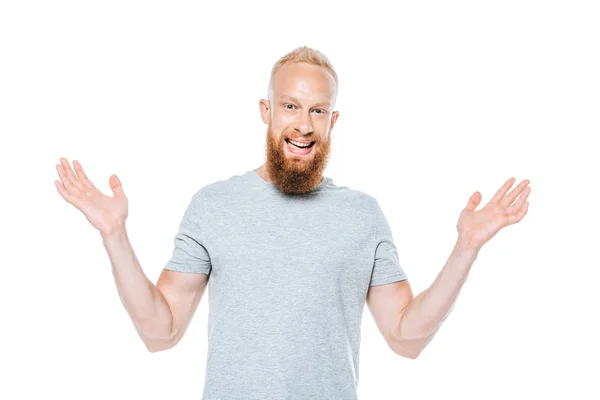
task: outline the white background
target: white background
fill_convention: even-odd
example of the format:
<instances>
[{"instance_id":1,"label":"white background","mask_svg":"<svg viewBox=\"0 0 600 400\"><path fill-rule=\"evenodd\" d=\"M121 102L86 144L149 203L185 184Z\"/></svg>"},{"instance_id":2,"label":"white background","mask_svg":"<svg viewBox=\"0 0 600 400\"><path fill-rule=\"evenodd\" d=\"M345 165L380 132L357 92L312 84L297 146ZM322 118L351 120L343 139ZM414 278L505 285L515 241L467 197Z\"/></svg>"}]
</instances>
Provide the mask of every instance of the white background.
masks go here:
<instances>
[{"instance_id":1,"label":"white background","mask_svg":"<svg viewBox=\"0 0 600 400\"><path fill-rule=\"evenodd\" d=\"M399 357L387 347L366 307L363 315L359 399L467 399L598 398L600 394L592 380L598 377L599 233L598 149L600 97L600 14L593 1L413 2L258 2L7 1L0 4L0 156L2 180L1 368L0 399L200 399L206 359L207 292L183 340L168 352L148 353L119 300L102 238L79 211L62 199L55 187L59 157L79 160L94 183L109 195L108 177L116 172L130 201L128 234L146 275L155 283L173 248L173 238L190 197L202 186L257 167L263 163L266 127L260 118L258 100L266 97L270 69L277 59L298 46L309 45L328 56L339 74L338 121L332 132L332 154L325 174L335 182L377 197L389 221L403 266L416 295L428 287L442 268L455 242L457 217L473 191L481 191L484 205L508 177L531 180L530 210L521 223L507 227L483 247L452 312L433 341L416 361Z\"/></svg>"}]
</instances>

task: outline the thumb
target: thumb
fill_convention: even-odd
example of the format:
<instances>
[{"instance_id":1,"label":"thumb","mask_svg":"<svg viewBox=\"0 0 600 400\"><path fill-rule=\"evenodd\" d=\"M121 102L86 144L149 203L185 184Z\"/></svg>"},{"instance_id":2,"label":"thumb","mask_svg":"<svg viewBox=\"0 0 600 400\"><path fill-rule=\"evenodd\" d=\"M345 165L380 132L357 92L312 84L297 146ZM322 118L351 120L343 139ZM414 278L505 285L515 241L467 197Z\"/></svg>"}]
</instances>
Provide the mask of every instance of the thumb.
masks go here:
<instances>
[{"instance_id":1,"label":"thumb","mask_svg":"<svg viewBox=\"0 0 600 400\"><path fill-rule=\"evenodd\" d=\"M465 210L469 211L473 211L479 204L481 200L481 196L480 192L476 191L470 198L465 209Z\"/></svg>"},{"instance_id":2,"label":"thumb","mask_svg":"<svg viewBox=\"0 0 600 400\"><path fill-rule=\"evenodd\" d=\"M121 182L117 176L117 175L114 174L110 176L109 180L109 184L112 191L116 198L117 197L125 196L123 190Z\"/></svg>"}]
</instances>

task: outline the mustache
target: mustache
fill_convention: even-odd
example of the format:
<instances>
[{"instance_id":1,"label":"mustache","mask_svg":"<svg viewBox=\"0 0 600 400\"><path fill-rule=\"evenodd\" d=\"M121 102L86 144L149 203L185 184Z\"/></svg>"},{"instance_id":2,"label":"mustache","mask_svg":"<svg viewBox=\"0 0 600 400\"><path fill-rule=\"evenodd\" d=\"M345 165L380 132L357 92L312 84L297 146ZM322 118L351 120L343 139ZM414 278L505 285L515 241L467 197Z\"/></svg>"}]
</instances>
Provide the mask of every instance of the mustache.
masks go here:
<instances>
[{"instance_id":1,"label":"mustache","mask_svg":"<svg viewBox=\"0 0 600 400\"><path fill-rule=\"evenodd\" d=\"M297 140L301 139L306 140L312 143L313 142L316 144L320 142L321 141L317 138L301 137L282 137L280 141L280 142L284 142L287 140L285 139Z\"/></svg>"},{"instance_id":2,"label":"mustache","mask_svg":"<svg viewBox=\"0 0 600 400\"><path fill-rule=\"evenodd\" d=\"M302 135L287 134L283 133L280 138L280 141L285 141L285 139L300 140L298 139L305 140L312 142L317 142L317 143L321 141L320 137L318 134Z\"/></svg>"},{"instance_id":3,"label":"mustache","mask_svg":"<svg viewBox=\"0 0 600 400\"><path fill-rule=\"evenodd\" d=\"M294 128L287 128L281 131L278 138L276 134L270 125L267 130L272 141L281 144L285 143L285 139L290 139L294 140L297 139L306 140L310 142L314 142L315 145L320 144L325 142L325 140L319 132L313 131L309 134L305 135L296 133Z\"/></svg>"}]
</instances>

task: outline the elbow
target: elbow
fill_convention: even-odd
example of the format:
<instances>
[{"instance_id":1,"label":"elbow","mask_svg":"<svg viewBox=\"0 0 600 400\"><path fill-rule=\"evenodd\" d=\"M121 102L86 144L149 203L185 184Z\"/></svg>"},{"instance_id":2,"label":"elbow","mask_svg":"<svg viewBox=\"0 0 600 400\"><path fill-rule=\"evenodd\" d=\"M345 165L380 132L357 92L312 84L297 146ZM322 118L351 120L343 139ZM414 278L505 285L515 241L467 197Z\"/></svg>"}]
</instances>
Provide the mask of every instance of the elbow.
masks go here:
<instances>
[{"instance_id":1,"label":"elbow","mask_svg":"<svg viewBox=\"0 0 600 400\"><path fill-rule=\"evenodd\" d=\"M167 348L164 346L160 346L155 343L145 342L144 343L144 344L146 348L150 353L154 353L166 350Z\"/></svg>"},{"instance_id":2,"label":"elbow","mask_svg":"<svg viewBox=\"0 0 600 400\"><path fill-rule=\"evenodd\" d=\"M403 346L398 342L394 342L389 345L393 352L398 355L405 358L412 359L416 359L421 353L422 349L415 349L417 348L411 349L407 348L407 346Z\"/></svg>"},{"instance_id":3,"label":"elbow","mask_svg":"<svg viewBox=\"0 0 600 400\"><path fill-rule=\"evenodd\" d=\"M396 354L402 357L415 360L421 353L421 351L411 351L404 349L402 349L392 348L395 354Z\"/></svg>"},{"instance_id":4,"label":"elbow","mask_svg":"<svg viewBox=\"0 0 600 400\"><path fill-rule=\"evenodd\" d=\"M180 341L182 336L177 333L172 332L166 337L151 336L146 334L140 336L147 350L152 353L163 351L173 348Z\"/></svg>"},{"instance_id":5,"label":"elbow","mask_svg":"<svg viewBox=\"0 0 600 400\"><path fill-rule=\"evenodd\" d=\"M411 353L404 353L398 354L405 358L412 359L412 360L417 359L420 354L420 352L415 352Z\"/></svg>"},{"instance_id":6,"label":"elbow","mask_svg":"<svg viewBox=\"0 0 600 400\"><path fill-rule=\"evenodd\" d=\"M158 340L154 339L154 340L146 338L143 342L146 348L149 352L154 353L164 351L173 348L179 341L178 339L168 340Z\"/></svg>"},{"instance_id":7,"label":"elbow","mask_svg":"<svg viewBox=\"0 0 600 400\"><path fill-rule=\"evenodd\" d=\"M166 348L161 348L147 345L146 347L149 352L152 353L160 352L161 351L166 350Z\"/></svg>"},{"instance_id":8,"label":"elbow","mask_svg":"<svg viewBox=\"0 0 600 400\"><path fill-rule=\"evenodd\" d=\"M154 353L164 351L174 347L174 344L172 345L154 343L148 342L144 342L146 348L149 352Z\"/></svg>"}]
</instances>

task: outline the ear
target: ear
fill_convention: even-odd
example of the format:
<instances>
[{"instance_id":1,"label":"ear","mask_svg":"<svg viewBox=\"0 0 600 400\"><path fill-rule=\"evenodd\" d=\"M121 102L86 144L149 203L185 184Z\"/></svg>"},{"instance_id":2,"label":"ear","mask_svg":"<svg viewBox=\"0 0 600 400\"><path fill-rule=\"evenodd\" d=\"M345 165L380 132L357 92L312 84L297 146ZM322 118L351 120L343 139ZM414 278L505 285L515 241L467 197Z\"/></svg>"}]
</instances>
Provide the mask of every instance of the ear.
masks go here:
<instances>
[{"instance_id":1,"label":"ear","mask_svg":"<svg viewBox=\"0 0 600 400\"><path fill-rule=\"evenodd\" d=\"M339 111L333 111L330 126L330 131L332 130L337 120L339 115Z\"/></svg>"},{"instance_id":2,"label":"ear","mask_svg":"<svg viewBox=\"0 0 600 400\"><path fill-rule=\"evenodd\" d=\"M261 115L261 119L263 120L264 124L268 125L270 123L271 117L271 112L269 100L265 99L260 99L259 103L259 107Z\"/></svg>"}]
</instances>

